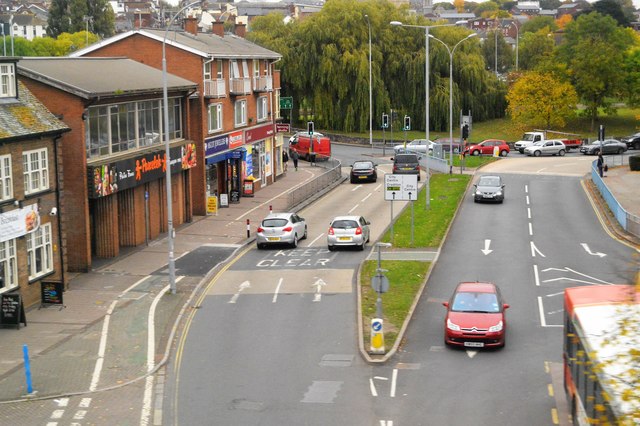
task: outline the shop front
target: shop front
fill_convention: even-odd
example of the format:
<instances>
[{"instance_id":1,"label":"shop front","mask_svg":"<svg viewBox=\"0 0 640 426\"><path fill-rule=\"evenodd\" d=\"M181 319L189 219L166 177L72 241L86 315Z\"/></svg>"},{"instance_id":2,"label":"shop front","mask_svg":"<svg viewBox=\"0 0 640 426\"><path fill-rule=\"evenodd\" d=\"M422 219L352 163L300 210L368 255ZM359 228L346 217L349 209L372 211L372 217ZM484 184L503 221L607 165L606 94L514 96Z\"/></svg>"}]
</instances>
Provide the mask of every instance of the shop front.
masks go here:
<instances>
[{"instance_id":1,"label":"shop front","mask_svg":"<svg viewBox=\"0 0 640 426\"><path fill-rule=\"evenodd\" d=\"M254 181L257 188L265 186L275 181L274 158L276 153L274 149L274 137L275 133L273 124L270 123L251 129L245 131L245 144L247 151L247 176L253 176Z\"/></svg>"},{"instance_id":2,"label":"shop front","mask_svg":"<svg viewBox=\"0 0 640 426\"><path fill-rule=\"evenodd\" d=\"M132 247L147 243L167 231L166 169L167 165L165 150L156 150L117 161L88 165L89 205L92 252L98 257L108 258L118 256L121 247ZM176 226L191 220L191 212L189 207L192 195L190 191L190 169L196 166L195 144L190 142L170 148L173 222Z\"/></svg>"}]
</instances>

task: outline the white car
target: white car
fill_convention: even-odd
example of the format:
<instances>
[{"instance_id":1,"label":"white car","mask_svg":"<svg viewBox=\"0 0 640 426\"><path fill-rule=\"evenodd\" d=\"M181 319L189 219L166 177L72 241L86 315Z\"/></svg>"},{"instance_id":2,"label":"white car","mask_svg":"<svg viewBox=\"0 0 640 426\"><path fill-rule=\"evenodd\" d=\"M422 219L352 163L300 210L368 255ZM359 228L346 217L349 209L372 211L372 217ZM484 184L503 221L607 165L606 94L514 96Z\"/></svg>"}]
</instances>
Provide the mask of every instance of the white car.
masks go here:
<instances>
[{"instance_id":1,"label":"white car","mask_svg":"<svg viewBox=\"0 0 640 426\"><path fill-rule=\"evenodd\" d=\"M287 212L289 213L270 213L267 217L263 219L257 230L256 239L257 248L260 249L272 244L288 244L295 248L298 244L299 240L307 238L307 227L305 219L299 216L295 213Z\"/></svg>"},{"instance_id":2,"label":"white car","mask_svg":"<svg viewBox=\"0 0 640 426\"><path fill-rule=\"evenodd\" d=\"M370 240L370 222L361 216L339 216L332 219L327 235L327 242L328 248L331 252L338 246L355 246L364 251L365 244Z\"/></svg>"},{"instance_id":3,"label":"white car","mask_svg":"<svg viewBox=\"0 0 640 426\"><path fill-rule=\"evenodd\" d=\"M567 150L565 144L560 140L549 140L537 142L529 146L524 149L524 154L531 156L551 155L556 156L554 155L564 156Z\"/></svg>"},{"instance_id":4,"label":"white car","mask_svg":"<svg viewBox=\"0 0 640 426\"><path fill-rule=\"evenodd\" d=\"M431 141L427 141L426 139L415 139L405 144L394 145L394 153L413 152L422 153L426 154L427 152L432 153L434 148L435 143Z\"/></svg>"}]
</instances>

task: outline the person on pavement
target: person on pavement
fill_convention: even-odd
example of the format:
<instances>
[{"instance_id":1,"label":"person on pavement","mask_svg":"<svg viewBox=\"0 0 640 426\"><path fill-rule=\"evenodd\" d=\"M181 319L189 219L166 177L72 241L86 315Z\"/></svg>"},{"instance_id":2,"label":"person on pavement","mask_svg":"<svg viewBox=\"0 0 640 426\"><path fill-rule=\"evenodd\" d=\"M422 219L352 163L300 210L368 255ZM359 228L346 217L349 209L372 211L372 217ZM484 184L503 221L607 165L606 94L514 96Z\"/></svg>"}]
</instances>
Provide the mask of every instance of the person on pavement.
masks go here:
<instances>
[{"instance_id":1,"label":"person on pavement","mask_svg":"<svg viewBox=\"0 0 640 426\"><path fill-rule=\"evenodd\" d=\"M599 152L597 162L597 166L599 174L600 177L604 177L603 171L604 169L604 160L601 152L600 154Z\"/></svg>"},{"instance_id":2,"label":"person on pavement","mask_svg":"<svg viewBox=\"0 0 640 426\"><path fill-rule=\"evenodd\" d=\"M292 159L295 170L296 172L298 169L298 161L299 157L297 152L294 150L292 150L291 153L291 159Z\"/></svg>"},{"instance_id":3,"label":"person on pavement","mask_svg":"<svg viewBox=\"0 0 640 426\"><path fill-rule=\"evenodd\" d=\"M282 153L282 158L284 170L286 173L288 166L289 156L288 156L286 148Z\"/></svg>"}]
</instances>

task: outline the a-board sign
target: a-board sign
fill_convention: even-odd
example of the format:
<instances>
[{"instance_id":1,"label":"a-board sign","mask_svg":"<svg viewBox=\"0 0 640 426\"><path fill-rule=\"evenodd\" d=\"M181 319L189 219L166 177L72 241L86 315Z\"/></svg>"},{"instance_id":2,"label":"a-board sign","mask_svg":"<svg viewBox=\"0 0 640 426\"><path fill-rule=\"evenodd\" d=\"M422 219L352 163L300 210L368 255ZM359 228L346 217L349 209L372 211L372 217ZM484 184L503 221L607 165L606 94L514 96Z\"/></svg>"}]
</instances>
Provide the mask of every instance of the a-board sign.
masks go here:
<instances>
[{"instance_id":1,"label":"a-board sign","mask_svg":"<svg viewBox=\"0 0 640 426\"><path fill-rule=\"evenodd\" d=\"M27 325L22 300L20 294L2 294L0 297L0 326L14 326L19 329L20 323L24 323L25 327Z\"/></svg>"},{"instance_id":2,"label":"a-board sign","mask_svg":"<svg viewBox=\"0 0 640 426\"><path fill-rule=\"evenodd\" d=\"M41 281L41 305L50 304L63 305L63 298L64 284L61 282L55 282Z\"/></svg>"},{"instance_id":3,"label":"a-board sign","mask_svg":"<svg viewBox=\"0 0 640 426\"><path fill-rule=\"evenodd\" d=\"M387 174L385 176L385 184L384 199L388 201L415 201L418 197L417 175L409 175Z\"/></svg>"},{"instance_id":4,"label":"a-board sign","mask_svg":"<svg viewBox=\"0 0 640 426\"><path fill-rule=\"evenodd\" d=\"M229 203L228 194L220 194L220 207L222 208L229 207Z\"/></svg>"},{"instance_id":5,"label":"a-board sign","mask_svg":"<svg viewBox=\"0 0 640 426\"><path fill-rule=\"evenodd\" d=\"M233 203L239 203L240 201L240 191L238 190L231 190L230 195L230 202Z\"/></svg>"}]
</instances>

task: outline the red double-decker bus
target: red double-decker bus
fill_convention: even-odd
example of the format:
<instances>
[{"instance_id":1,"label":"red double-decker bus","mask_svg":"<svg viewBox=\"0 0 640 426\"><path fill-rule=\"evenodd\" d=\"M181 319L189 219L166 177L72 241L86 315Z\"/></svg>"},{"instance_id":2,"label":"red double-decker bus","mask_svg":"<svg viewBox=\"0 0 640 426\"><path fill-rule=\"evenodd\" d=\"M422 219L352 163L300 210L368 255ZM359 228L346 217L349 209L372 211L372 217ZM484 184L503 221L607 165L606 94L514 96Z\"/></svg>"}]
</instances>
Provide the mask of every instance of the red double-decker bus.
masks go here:
<instances>
[{"instance_id":1,"label":"red double-decker bus","mask_svg":"<svg viewBox=\"0 0 640 426\"><path fill-rule=\"evenodd\" d=\"M570 288L565 289L564 306L565 315L564 330L564 384L567 397L571 408L574 425L640 425L640 288L632 285L599 285Z\"/></svg>"}]
</instances>

